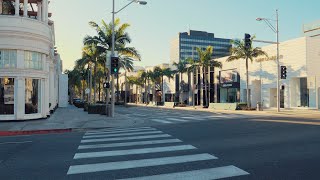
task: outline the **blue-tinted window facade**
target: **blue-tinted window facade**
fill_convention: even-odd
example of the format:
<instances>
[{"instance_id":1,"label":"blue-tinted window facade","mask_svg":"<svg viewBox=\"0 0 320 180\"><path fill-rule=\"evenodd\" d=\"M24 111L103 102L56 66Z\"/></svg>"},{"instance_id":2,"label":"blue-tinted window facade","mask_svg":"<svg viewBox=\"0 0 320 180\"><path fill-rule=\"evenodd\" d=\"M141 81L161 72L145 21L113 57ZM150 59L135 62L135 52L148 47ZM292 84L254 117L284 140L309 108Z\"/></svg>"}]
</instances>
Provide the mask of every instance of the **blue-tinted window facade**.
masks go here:
<instances>
[{"instance_id":1,"label":"blue-tinted window facade","mask_svg":"<svg viewBox=\"0 0 320 180\"><path fill-rule=\"evenodd\" d=\"M201 31L195 31L191 30L188 32L180 33L179 39L180 43L180 48L179 46L180 52L180 60L183 60L189 57L196 59L198 58L198 54L196 50L197 46L199 48L206 49L207 46L212 46L214 50L213 51L213 58L218 58L230 55L229 51L231 44L230 39L216 38L215 38L213 33L209 33Z\"/></svg>"}]
</instances>

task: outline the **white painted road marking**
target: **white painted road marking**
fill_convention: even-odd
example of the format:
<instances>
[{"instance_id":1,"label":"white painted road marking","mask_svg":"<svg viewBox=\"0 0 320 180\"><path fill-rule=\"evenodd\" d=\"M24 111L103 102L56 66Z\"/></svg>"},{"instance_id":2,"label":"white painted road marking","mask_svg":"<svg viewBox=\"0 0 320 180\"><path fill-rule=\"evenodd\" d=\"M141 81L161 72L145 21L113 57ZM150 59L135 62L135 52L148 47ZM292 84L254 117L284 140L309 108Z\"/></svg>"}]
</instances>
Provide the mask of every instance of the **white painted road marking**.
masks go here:
<instances>
[{"instance_id":1,"label":"white painted road marking","mask_svg":"<svg viewBox=\"0 0 320 180\"><path fill-rule=\"evenodd\" d=\"M159 140L145 141L131 142L119 143L103 144L85 145L81 145L77 148L80 149L84 149L101 148L120 147L132 146L139 145L149 145L156 144L173 143L177 143L182 142L181 140L177 139L167 139L163 140Z\"/></svg>"},{"instance_id":2,"label":"white painted road marking","mask_svg":"<svg viewBox=\"0 0 320 180\"><path fill-rule=\"evenodd\" d=\"M119 156L126 155L145 154L152 153L165 152L176 151L187 150L196 149L196 147L189 145L181 145L177 146L173 146L159 147L152 148L132 149L124 150L106 151L96 152L80 153L76 153L74 157L74 159L94 158L101 157Z\"/></svg>"},{"instance_id":3,"label":"white painted road marking","mask_svg":"<svg viewBox=\"0 0 320 180\"><path fill-rule=\"evenodd\" d=\"M30 143L33 141L22 141L20 142L6 142L0 143L0 145L11 144L21 144L26 143Z\"/></svg>"},{"instance_id":4,"label":"white painted road marking","mask_svg":"<svg viewBox=\"0 0 320 180\"><path fill-rule=\"evenodd\" d=\"M110 141L128 140L143 139L154 138L171 137L170 135L166 134L161 134L159 135L155 135L141 136L125 137L109 138L93 139L91 139L81 140L81 143L99 142Z\"/></svg>"},{"instance_id":5,"label":"white painted road marking","mask_svg":"<svg viewBox=\"0 0 320 180\"><path fill-rule=\"evenodd\" d=\"M218 159L218 158L209 154L197 154L193 155L186 155L182 156L166 157L158 158L146 159L127 161L114 162L104 163L91 164L79 165L70 166L68 171L67 173L68 175L73 174L87 173L104 171L115 170L144 167L157 166L161 165L174 164L190 162L208 160Z\"/></svg>"},{"instance_id":6,"label":"white painted road marking","mask_svg":"<svg viewBox=\"0 0 320 180\"><path fill-rule=\"evenodd\" d=\"M215 168L205 169L190 171L173 173L150 176L140 177L135 178L121 179L124 180L167 180L171 179L178 180L212 180L230 177L245 175L248 175L249 173L243 170L231 165L232 166L227 166Z\"/></svg>"},{"instance_id":7,"label":"white painted road marking","mask_svg":"<svg viewBox=\"0 0 320 180\"><path fill-rule=\"evenodd\" d=\"M149 131L153 131L157 129L153 128L146 128L144 129L135 129L123 130L107 131L95 132L89 133L85 133L85 135L91 135L106 134L112 134L126 132L136 132Z\"/></svg>"},{"instance_id":8,"label":"white painted road marking","mask_svg":"<svg viewBox=\"0 0 320 180\"><path fill-rule=\"evenodd\" d=\"M163 123L167 124L171 124L172 122L164 120L158 119L149 119L152 121Z\"/></svg>"},{"instance_id":9,"label":"white painted road marking","mask_svg":"<svg viewBox=\"0 0 320 180\"><path fill-rule=\"evenodd\" d=\"M166 118L166 120L174 121L183 122L188 122L190 120L186 120L174 118Z\"/></svg>"},{"instance_id":10,"label":"white painted road marking","mask_svg":"<svg viewBox=\"0 0 320 180\"><path fill-rule=\"evenodd\" d=\"M150 129L154 129L155 128L148 127L134 127L130 128L111 128L99 130L89 131L86 132L90 134L91 133L109 132L116 131L134 130Z\"/></svg>"},{"instance_id":11,"label":"white painted road marking","mask_svg":"<svg viewBox=\"0 0 320 180\"><path fill-rule=\"evenodd\" d=\"M150 134L155 134L164 133L161 131L151 131L147 132L141 132L125 133L112 134L100 135L89 135L82 137L85 138L94 138L109 137L125 136L137 135Z\"/></svg>"}]
</instances>

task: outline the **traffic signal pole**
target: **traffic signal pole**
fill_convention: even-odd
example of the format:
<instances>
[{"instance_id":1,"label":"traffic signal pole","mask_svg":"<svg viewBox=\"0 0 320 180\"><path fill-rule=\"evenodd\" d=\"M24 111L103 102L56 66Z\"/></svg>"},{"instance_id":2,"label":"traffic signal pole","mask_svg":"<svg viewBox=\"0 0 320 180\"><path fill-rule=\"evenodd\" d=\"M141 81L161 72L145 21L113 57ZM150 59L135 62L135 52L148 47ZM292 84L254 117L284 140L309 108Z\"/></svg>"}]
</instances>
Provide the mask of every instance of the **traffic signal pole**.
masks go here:
<instances>
[{"instance_id":1,"label":"traffic signal pole","mask_svg":"<svg viewBox=\"0 0 320 180\"><path fill-rule=\"evenodd\" d=\"M115 0L113 0L112 21L112 48L111 57L114 57L115 55L115 26L114 28L115 24L114 25L115 17ZM110 110L111 117L114 117L115 98L114 89L115 91L114 84L114 74L111 73L111 112ZM108 96L107 98L109 98Z\"/></svg>"},{"instance_id":2,"label":"traffic signal pole","mask_svg":"<svg viewBox=\"0 0 320 180\"><path fill-rule=\"evenodd\" d=\"M277 44L277 112L280 112L280 80L279 73L280 69L279 54L279 29L278 25L279 27L278 12L278 8L276 11L276 28Z\"/></svg>"}]
</instances>

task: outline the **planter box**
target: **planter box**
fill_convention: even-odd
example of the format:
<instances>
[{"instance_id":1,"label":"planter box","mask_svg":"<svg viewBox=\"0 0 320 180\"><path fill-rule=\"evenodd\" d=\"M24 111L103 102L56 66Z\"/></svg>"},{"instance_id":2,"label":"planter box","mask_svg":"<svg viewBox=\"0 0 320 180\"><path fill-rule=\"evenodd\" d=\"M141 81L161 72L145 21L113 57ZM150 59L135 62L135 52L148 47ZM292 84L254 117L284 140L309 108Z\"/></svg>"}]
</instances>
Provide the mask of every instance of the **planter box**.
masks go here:
<instances>
[{"instance_id":1,"label":"planter box","mask_svg":"<svg viewBox=\"0 0 320 180\"><path fill-rule=\"evenodd\" d=\"M104 104L92 104L94 105L89 105L88 108L88 114L98 114L105 115L106 113L106 105ZM107 107L110 108L110 105Z\"/></svg>"},{"instance_id":2,"label":"planter box","mask_svg":"<svg viewBox=\"0 0 320 180\"><path fill-rule=\"evenodd\" d=\"M210 109L221 110L237 110L238 108L238 103L210 103L209 106Z\"/></svg>"},{"instance_id":3,"label":"planter box","mask_svg":"<svg viewBox=\"0 0 320 180\"><path fill-rule=\"evenodd\" d=\"M175 102L165 102L164 105L166 107L174 107L175 106Z\"/></svg>"}]
</instances>

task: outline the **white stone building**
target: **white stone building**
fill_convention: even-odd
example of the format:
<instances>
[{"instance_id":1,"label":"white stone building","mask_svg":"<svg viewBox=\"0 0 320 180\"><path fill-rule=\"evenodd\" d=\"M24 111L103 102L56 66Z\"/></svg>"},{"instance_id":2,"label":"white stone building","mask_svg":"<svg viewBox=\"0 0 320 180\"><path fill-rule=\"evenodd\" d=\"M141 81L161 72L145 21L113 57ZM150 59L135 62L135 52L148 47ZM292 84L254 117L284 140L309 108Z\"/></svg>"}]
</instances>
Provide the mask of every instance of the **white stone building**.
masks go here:
<instances>
[{"instance_id":1,"label":"white stone building","mask_svg":"<svg viewBox=\"0 0 320 180\"><path fill-rule=\"evenodd\" d=\"M48 19L51 15L48 11L48 0L14 0L8 1L0 0L0 120L19 120L45 118L51 114L58 105L59 95L59 79L62 69L62 63L59 55L54 48L55 43L54 22Z\"/></svg>"},{"instance_id":2,"label":"white stone building","mask_svg":"<svg viewBox=\"0 0 320 180\"><path fill-rule=\"evenodd\" d=\"M280 44L280 66L287 66L287 78L280 81L280 107L285 108L303 108L312 109L319 108L319 96L320 74L320 38L303 37L279 43ZM261 48L268 54L269 58L265 58L261 57L249 64L249 83L251 106L256 107L257 102L263 102L263 106L267 108L275 108L277 105L277 74L276 51L276 45L270 45ZM223 68L220 70L216 68L215 75L220 77L220 83L218 93L218 102L224 103L245 102L246 100L246 77L245 60L239 60L232 62L226 62L227 57L216 60L223 62ZM232 81L227 81L226 79L232 79Z\"/></svg>"}]
</instances>

